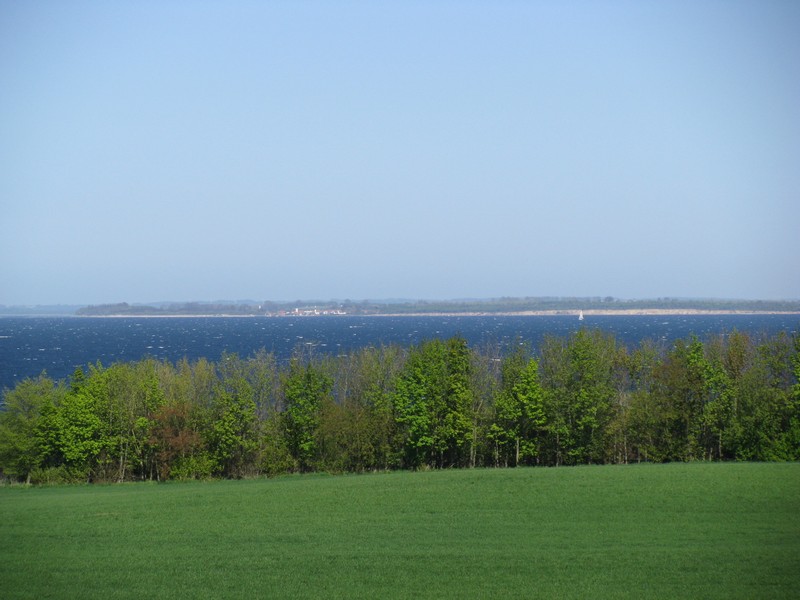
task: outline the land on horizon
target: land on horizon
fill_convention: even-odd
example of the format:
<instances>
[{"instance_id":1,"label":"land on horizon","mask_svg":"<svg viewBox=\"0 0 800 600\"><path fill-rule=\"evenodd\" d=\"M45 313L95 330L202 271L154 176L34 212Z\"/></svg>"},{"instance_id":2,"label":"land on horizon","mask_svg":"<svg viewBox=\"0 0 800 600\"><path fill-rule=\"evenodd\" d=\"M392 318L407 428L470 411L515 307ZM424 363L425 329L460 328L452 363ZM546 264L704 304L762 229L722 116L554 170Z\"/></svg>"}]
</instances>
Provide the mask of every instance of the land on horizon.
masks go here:
<instances>
[{"instance_id":1,"label":"land on horizon","mask_svg":"<svg viewBox=\"0 0 800 600\"><path fill-rule=\"evenodd\" d=\"M503 297L501 298L438 300L337 300L255 301L251 300L132 303L125 302L84 306L72 305L0 306L0 315L11 316L134 316L138 317L181 316L350 316L492 315L548 316L577 314L581 312L586 315L665 315L763 313L800 313L800 300L757 300L685 298L627 299L609 297L531 297L519 298Z\"/></svg>"}]
</instances>

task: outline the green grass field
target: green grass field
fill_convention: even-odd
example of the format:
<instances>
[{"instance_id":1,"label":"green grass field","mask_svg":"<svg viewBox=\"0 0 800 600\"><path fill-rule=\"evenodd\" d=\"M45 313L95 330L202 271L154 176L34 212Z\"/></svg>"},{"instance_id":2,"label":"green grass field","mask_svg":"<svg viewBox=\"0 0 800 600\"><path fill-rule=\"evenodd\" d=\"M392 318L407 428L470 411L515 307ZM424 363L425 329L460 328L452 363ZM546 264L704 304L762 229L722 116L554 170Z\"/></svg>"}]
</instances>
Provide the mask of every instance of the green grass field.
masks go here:
<instances>
[{"instance_id":1,"label":"green grass field","mask_svg":"<svg viewBox=\"0 0 800 600\"><path fill-rule=\"evenodd\" d=\"M788 598L800 595L800 464L733 464L728 463L422 472L347 476L290 476L269 480L35 488L0 487L0 597L5 598L524 598Z\"/></svg>"}]
</instances>

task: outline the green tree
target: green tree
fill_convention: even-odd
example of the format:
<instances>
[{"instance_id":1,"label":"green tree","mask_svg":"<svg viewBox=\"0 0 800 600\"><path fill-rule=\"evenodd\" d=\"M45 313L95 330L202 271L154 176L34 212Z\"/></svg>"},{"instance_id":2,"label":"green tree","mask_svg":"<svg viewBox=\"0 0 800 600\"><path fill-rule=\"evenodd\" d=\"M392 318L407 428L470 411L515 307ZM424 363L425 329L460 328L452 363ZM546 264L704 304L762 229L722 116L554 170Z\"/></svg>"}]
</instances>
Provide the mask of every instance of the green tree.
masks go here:
<instances>
[{"instance_id":1,"label":"green tree","mask_svg":"<svg viewBox=\"0 0 800 600\"><path fill-rule=\"evenodd\" d=\"M655 371L664 360L666 350L650 340L644 340L628 355L627 368L629 384L622 398L617 415L615 427L618 435L622 437L622 462L639 461L660 461L666 459L659 451L663 445L661 440L665 434L665 424L668 420L663 411L663 406L658 403L653 392L655 385Z\"/></svg>"},{"instance_id":2,"label":"green tree","mask_svg":"<svg viewBox=\"0 0 800 600\"><path fill-rule=\"evenodd\" d=\"M370 347L361 349L327 362L326 370L331 374L333 381L332 393L322 404L318 439L320 467L330 471L349 471L358 472L375 469L387 469L398 465L395 440L396 434L391 404L391 396L394 379L402 364L402 352L396 346L378 348Z\"/></svg>"},{"instance_id":3,"label":"green tree","mask_svg":"<svg viewBox=\"0 0 800 600\"><path fill-rule=\"evenodd\" d=\"M543 383L546 391L544 400L548 426L548 461L554 464L582 464L602 462L606 461L608 428L614 416L616 394L615 373L619 354L614 337L596 330L582 329L566 340L548 339L542 349Z\"/></svg>"},{"instance_id":4,"label":"green tree","mask_svg":"<svg viewBox=\"0 0 800 600\"><path fill-rule=\"evenodd\" d=\"M723 355L725 351L725 347L719 347L716 352L709 352L710 356L704 356L701 363L704 392L701 421L702 425L702 433L699 442L703 445L703 455L710 460L717 459L732 458L735 454L727 452L729 446L733 446L733 441L736 412L736 398L733 379L725 367Z\"/></svg>"},{"instance_id":5,"label":"green tree","mask_svg":"<svg viewBox=\"0 0 800 600\"><path fill-rule=\"evenodd\" d=\"M443 376L438 371L443 370L444 361L443 354L443 344L439 341L423 343L420 347L411 349L403 371L398 375L393 400L395 419L402 436L404 453L404 467L417 468L429 461L433 446L432 406L436 393L443 393L436 390L443 386L440 382Z\"/></svg>"},{"instance_id":6,"label":"green tree","mask_svg":"<svg viewBox=\"0 0 800 600\"><path fill-rule=\"evenodd\" d=\"M499 447L491 434L491 428L495 420L495 403L502 387L504 368L510 357L503 357L502 347L494 342L485 344L480 348L472 352L471 361L470 386L472 390L471 425L469 456L469 466L499 465ZM529 356L529 348L526 344L518 343L519 351L513 354L522 354L522 365Z\"/></svg>"},{"instance_id":7,"label":"green tree","mask_svg":"<svg viewBox=\"0 0 800 600\"><path fill-rule=\"evenodd\" d=\"M734 458L741 460L796 460L797 454L791 451L792 444L787 442L785 435L790 428L784 420L786 410L791 404L792 359L791 342L785 333L762 341L750 350L746 366L736 379L737 425L737 441Z\"/></svg>"},{"instance_id":8,"label":"green tree","mask_svg":"<svg viewBox=\"0 0 800 600\"><path fill-rule=\"evenodd\" d=\"M331 391L332 381L326 374L312 364L310 360L304 362L296 356L291 362L289 372L284 381L284 430L288 448L301 471L311 470L317 449L317 430L319 426L321 406Z\"/></svg>"},{"instance_id":9,"label":"green tree","mask_svg":"<svg viewBox=\"0 0 800 600\"><path fill-rule=\"evenodd\" d=\"M160 364L151 357L132 363L116 363L101 371L93 372L85 388L95 397L98 415L104 425L104 435L109 443L99 458L99 466L103 471L102 478L123 481L127 479L153 479L155 475L155 450L150 440L154 414L166 402L159 381Z\"/></svg>"},{"instance_id":10,"label":"green tree","mask_svg":"<svg viewBox=\"0 0 800 600\"><path fill-rule=\"evenodd\" d=\"M109 441L104 435L105 426L98 414L97 401L94 395L83 386L67 393L61 403L43 424L50 435L58 455L58 462L63 464L75 479L93 479L96 475L97 460L103 450L109 446Z\"/></svg>"},{"instance_id":11,"label":"green tree","mask_svg":"<svg viewBox=\"0 0 800 600\"><path fill-rule=\"evenodd\" d=\"M0 470L7 475L30 483L31 472L41 466L47 452L38 434L42 412L46 414L60 404L65 392L63 385L57 384L43 373L35 379L26 378L13 389L5 392L0 417Z\"/></svg>"},{"instance_id":12,"label":"green tree","mask_svg":"<svg viewBox=\"0 0 800 600\"><path fill-rule=\"evenodd\" d=\"M790 460L800 460L800 336L796 332L793 338L794 353L791 358L795 382L789 395L783 413L783 427L782 458Z\"/></svg>"},{"instance_id":13,"label":"green tree","mask_svg":"<svg viewBox=\"0 0 800 600\"><path fill-rule=\"evenodd\" d=\"M220 378L210 411L211 421L208 430L208 445L218 473L226 477L241 477L254 468L256 452L258 445L258 433L254 392L252 387L246 376L246 366L236 354L224 354L219 364Z\"/></svg>"},{"instance_id":14,"label":"green tree","mask_svg":"<svg viewBox=\"0 0 800 600\"><path fill-rule=\"evenodd\" d=\"M149 442L154 449L157 472L159 480L174 479L201 479L212 475L214 465L205 445L195 410L186 400L162 405L153 413Z\"/></svg>"},{"instance_id":15,"label":"green tree","mask_svg":"<svg viewBox=\"0 0 800 600\"><path fill-rule=\"evenodd\" d=\"M650 455L658 461L689 460L702 457L703 407L706 398L705 363L703 344L695 337L690 340L677 340L661 362L654 370L652 391L649 400L654 418L652 444Z\"/></svg>"},{"instance_id":16,"label":"green tree","mask_svg":"<svg viewBox=\"0 0 800 600\"><path fill-rule=\"evenodd\" d=\"M472 390L470 386L470 354L465 339L455 336L447 341L431 340L411 350L407 363L398 377L393 401L396 420L403 433L406 466L417 468L424 465L440 467L463 465L469 444L472 427L470 415L472 400Z\"/></svg>"},{"instance_id":17,"label":"green tree","mask_svg":"<svg viewBox=\"0 0 800 600\"><path fill-rule=\"evenodd\" d=\"M457 336L446 340L446 386L442 412L437 415L439 424L435 431L439 454L439 466L464 466L468 463L466 451L472 440L472 421L471 414L473 393L471 386L471 359L468 344L463 337Z\"/></svg>"},{"instance_id":18,"label":"green tree","mask_svg":"<svg viewBox=\"0 0 800 600\"><path fill-rule=\"evenodd\" d=\"M397 426L393 412L393 401L394 387L407 355L404 350L397 346L385 346L378 348L368 348L357 354L356 373L351 389L358 405L365 410L363 423L367 430L371 455L370 468L381 469L397 468L401 463L401 445Z\"/></svg>"},{"instance_id":19,"label":"green tree","mask_svg":"<svg viewBox=\"0 0 800 600\"><path fill-rule=\"evenodd\" d=\"M540 383L538 362L531 357L520 371L516 371L505 385L496 402L496 418L490 429L490 435L496 442L499 456L505 465L532 464L539 456L540 437L544 434L546 422L544 403L544 392Z\"/></svg>"}]
</instances>

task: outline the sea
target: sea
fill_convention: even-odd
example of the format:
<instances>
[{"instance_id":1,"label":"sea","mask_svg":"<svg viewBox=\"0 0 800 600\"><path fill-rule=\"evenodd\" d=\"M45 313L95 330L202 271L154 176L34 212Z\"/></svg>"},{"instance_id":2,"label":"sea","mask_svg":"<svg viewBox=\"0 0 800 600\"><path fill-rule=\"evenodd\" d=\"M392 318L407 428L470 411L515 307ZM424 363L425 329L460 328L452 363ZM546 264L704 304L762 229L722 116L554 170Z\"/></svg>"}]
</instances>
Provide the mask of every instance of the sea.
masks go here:
<instances>
[{"instance_id":1,"label":"sea","mask_svg":"<svg viewBox=\"0 0 800 600\"><path fill-rule=\"evenodd\" d=\"M203 357L216 362L225 352L247 357L263 349L274 354L279 361L288 361L296 350L304 349L317 353L341 355L363 347L395 344L410 346L429 339L462 335L471 346L498 345L504 349L525 341L535 349L548 335L567 336L583 328L595 328L614 334L618 341L633 348L646 338L670 344L693 335L703 339L735 330L770 335L783 331L790 334L800 330L800 314L729 314L725 315L639 315L587 316L582 322L575 316L326 316L294 317L96 317L0 317L0 390L12 388L23 379L36 377L44 372L53 379L67 379L77 368L100 362L104 366L123 361L134 361L147 357L175 362L185 357L191 361Z\"/></svg>"}]
</instances>

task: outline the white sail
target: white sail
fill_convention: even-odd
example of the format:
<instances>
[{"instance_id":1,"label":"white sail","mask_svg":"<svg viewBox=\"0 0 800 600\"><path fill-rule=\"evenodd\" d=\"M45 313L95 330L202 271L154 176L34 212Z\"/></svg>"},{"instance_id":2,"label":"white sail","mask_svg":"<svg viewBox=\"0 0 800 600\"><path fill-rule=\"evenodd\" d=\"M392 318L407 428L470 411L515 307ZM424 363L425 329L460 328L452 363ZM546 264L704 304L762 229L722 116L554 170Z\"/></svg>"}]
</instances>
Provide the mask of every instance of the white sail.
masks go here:
<instances>
[{"instance_id":1,"label":"white sail","mask_svg":"<svg viewBox=\"0 0 800 600\"><path fill-rule=\"evenodd\" d=\"M579 319L580 321L584 320L584 316L582 311L583 310L579 311Z\"/></svg>"}]
</instances>

